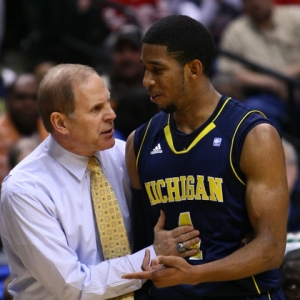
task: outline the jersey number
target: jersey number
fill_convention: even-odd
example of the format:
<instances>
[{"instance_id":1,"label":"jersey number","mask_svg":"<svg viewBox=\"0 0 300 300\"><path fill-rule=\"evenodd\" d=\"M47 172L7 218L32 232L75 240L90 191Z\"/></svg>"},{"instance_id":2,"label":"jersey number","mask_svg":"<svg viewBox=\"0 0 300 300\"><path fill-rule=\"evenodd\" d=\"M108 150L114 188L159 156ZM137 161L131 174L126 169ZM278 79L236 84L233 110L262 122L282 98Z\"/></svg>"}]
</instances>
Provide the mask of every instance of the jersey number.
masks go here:
<instances>
[{"instance_id":1,"label":"jersey number","mask_svg":"<svg viewBox=\"0 0 300 300\"><path fill-rule=\"evenodd\" d=\"M179 226L189 225L193 225L191 220L190 213L188 212L182 212L184 213L180 213L179 218ZM199 249L199 252L194 256L192 256L188 259L193 260L201 260L203 259L202 252L200 249L201 240L196 244L194 245L190 248Z\"/></svg>"}]
</instances>

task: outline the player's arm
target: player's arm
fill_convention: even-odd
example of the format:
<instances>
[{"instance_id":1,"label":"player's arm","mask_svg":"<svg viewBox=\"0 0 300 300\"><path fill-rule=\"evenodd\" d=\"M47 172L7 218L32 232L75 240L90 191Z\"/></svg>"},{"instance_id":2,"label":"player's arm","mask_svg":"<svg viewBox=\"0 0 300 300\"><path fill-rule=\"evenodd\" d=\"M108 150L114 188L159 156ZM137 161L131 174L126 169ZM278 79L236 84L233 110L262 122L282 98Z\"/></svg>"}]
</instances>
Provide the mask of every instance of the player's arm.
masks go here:
<instances>
[{"instance_id":1,"label":"player's arm","mask_svg":"<svg viewBox=\"0 0 300 300\"><path fill-rule=\"evenodd\" d=\"M141 188L140 182L137 169L136 166L136 157L134 149L134 139L135 131L128 136L126 143L126 152L125 157L127 172L128 172L131 184L131 187L134 189L140 190Z\"/></svg>"},{"instance_id":2,"label":"player's arm","mask_svg":"<svg viewBox=\"0 0 300 300\"><path fill-rule=\"evenodd\" d=\"M125 278L147 278L152 280L158 287L170 286L180 284L194 284L202 282L225 281L238 279L254 275L279 266L283 258L286 242L286 230L288 203L289 196L287 187L284 154L281 140L276 130L271 125L265 124L260 124L253 128L246 137L243 148L241 158L241 167L247 178L246 199L245 199L249 217L253 228L254 233L253 240L246 245L230 255L222 259L202 265L196 266L189 265L185 260L175 257L170 257L160 256L154 262L158 264L163 264L168 267L158 270L153 270L146 266L146 261L144 261L143 272L126 275Z\"/></svg>"},{"instance_id":3,"label":"player's arm","mask_svg":"<svg viewBox=\"0 0 300 300\"><path fill-rule=\"evenodd\" d=\"M246 204L249 218L254 230L254 238L251 244L252 249L258 248L258 252L254 258L257 259L257 265L252 266L255 272L256 267L259 272L278 267L281 263L284 255L286 244L286 228L288 212L289 196L285 163L285 157L281 139L274 127L268 124L260 124L252 129L246 138L241 157L241 167L246 176ZM262 254L260 258L259 254Z\"/></svg>"},{"instance_id":4,"label":"player's arm","mask_svg":"<svg viewBox=\"0 0 300 300\"><path fill-rule=\"evenodd\" d=\"M133 192L132 204L133 220L133 229L134 251L137 251L148 246L145 237L146 228L144 212L140 182L138 172L136 166L136 157L134 149L134 132L129 135L129 136L126 142L126 153L125 157L127 170L130 179ZM176 249L175 246L180 242L184 242L184 246L188 249L193 245L199 242L199 231L195 230L192 226L181 226L169 231L164 230L165 218L165 213L161 211L161 215L154 229L153 227L155 237L153 245L157 255L179 255ZM182 257L192 256L197 254L197 250L193 249L180 255Z\"/></svg>"},{"instance_id":5,"label":"player's arm","mask_svg":"<svg viewBox=\"0 0 300 300\"><path fill-rule=\"evenodd\" d=\"M136 167L136 158L133 141L134 141L134 136L135 132L132 132L129 136L126 142L126 152L125 156L127 172L128 172L131 184L132 196L132 219L133 241L133 252L138 251L148 246L147 242L147 238L145 232L147 232L145 221L144 210L142 198L142 194L138 174Z\"/></svg>"},{"instance_id":6,"label":"player's arm","mask_svg":"<svg viewBox=\"0 0 300 300\"><path fill-rule=\"evenodd\" d=\"M281 139L274 127L268 124L261 124L254 127L248 134L245 140L242 151L240 165L246 177L246 191L245 200L248 213L249 219L253 228L253 240L247 245L225 258L206 265L198 269L200 282L205 281L233 280L250 276L278 267L281 263L283 258L286 244L286 229L288 205L289 197L287 185L284 153Z\"/></svg>"}]
</instances>

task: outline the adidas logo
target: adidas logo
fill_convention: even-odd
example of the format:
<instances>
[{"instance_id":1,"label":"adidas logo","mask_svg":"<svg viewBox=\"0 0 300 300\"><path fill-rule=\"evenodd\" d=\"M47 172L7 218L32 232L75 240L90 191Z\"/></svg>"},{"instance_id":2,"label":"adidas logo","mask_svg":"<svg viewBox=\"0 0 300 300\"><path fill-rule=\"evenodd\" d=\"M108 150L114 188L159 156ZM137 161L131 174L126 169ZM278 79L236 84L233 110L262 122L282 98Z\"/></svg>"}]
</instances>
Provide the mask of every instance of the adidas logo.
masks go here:
<instances>
[{"instance_id":1,"label":"adidas logo","mask_svg":"<svg viewBox=\"0 0 300 300\"><path fill-rule=\"evenodd\" d=\"M158 145L149 153L152 154L156 154L164 152L163 151L161 148L161 146L159 142Z\"/></svg>"}]
</instances>

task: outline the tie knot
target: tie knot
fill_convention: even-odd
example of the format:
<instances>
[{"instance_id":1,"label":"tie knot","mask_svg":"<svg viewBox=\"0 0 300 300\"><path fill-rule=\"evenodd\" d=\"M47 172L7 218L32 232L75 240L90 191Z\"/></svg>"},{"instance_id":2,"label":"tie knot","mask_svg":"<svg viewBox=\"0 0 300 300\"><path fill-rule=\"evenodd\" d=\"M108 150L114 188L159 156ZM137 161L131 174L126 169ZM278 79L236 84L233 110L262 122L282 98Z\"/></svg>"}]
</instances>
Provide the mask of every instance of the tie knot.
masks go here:
<instances>
[{"instance_id":1,"label":"tie knot","mask_svg":"<svg viewBox=\"0 0 300 300\"><path fill-rule=\"evenodd\" d=\"M93 157L89 157L89 159L87 167L90 171L96 172L100 172L101 168L100 170L100 166L98 160L97 161L96 157L92 156Z\"/></svg>"}]
</instances>

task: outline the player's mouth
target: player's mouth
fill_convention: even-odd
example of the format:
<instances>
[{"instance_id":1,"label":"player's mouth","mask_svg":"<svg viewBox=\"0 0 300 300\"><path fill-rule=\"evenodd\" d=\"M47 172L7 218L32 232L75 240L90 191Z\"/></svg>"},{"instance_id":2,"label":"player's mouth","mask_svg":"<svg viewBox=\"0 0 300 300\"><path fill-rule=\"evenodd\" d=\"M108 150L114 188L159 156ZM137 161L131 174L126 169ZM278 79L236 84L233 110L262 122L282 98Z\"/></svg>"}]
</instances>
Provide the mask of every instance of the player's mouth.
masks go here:
<instances>
[{"instance_id":1,"label":"player's mouth","mask_svg":"<svg viewBox=\"0 0 300 300\"><path fill-rule=\"evenodd\" d=\"M150 97L150 100L154 102L158 100L157 99L160 95L161 97L161 94L149 93Z\"/></svg>"}]
</instances>

